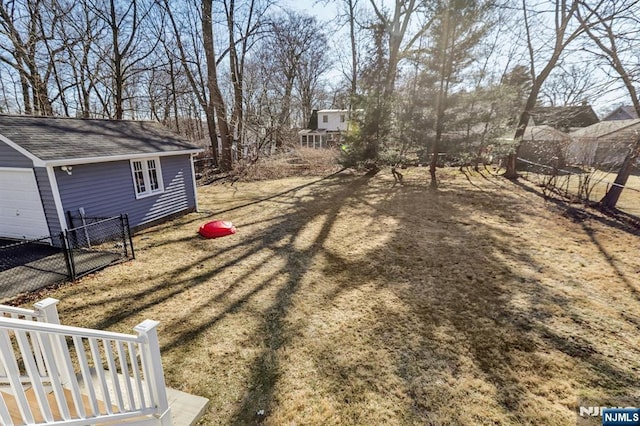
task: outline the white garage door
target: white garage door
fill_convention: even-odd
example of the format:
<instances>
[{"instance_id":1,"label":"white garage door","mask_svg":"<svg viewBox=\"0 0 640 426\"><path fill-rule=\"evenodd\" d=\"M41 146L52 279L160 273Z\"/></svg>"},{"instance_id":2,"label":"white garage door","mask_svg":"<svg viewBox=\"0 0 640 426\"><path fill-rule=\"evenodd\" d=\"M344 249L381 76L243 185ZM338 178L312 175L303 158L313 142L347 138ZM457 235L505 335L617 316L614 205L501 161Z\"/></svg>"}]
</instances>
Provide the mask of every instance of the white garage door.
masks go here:
<instances>
[{"instance_id":1,"label":"white garage door","mask_svg":"<svg viewBox=\"0 0 640 426\"><path fill-rule=\"evenodd\" d=\"M0 169L0 237L19 238L37 238L49 235L49 232L34 173L29 169L5 169Z\"/></svg>"}]
</instances>

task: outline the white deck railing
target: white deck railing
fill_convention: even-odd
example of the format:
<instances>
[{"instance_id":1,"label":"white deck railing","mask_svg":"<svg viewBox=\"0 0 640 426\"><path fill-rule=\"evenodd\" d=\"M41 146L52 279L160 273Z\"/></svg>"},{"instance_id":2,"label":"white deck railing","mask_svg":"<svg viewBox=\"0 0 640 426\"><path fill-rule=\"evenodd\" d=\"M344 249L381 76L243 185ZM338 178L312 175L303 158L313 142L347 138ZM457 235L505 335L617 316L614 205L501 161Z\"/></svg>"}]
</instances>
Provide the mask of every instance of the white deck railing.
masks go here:
<instances>
[{"instance_id":1,"label":"white deck railing","mask_svg":"<svg viewBox=\"0 0 640 426\"><path fill-rule=\"evenodd\" d=\"M0 421L5 425L28 424L84 425L99 423L117 423L134 419L136 424L170 425L171 421L157 337L157 321L146 320L133 328L138 335L132 335L59 325L55 299L47 299L35 305L34 311L0 305Z\"/></svg>"}]
</instances>

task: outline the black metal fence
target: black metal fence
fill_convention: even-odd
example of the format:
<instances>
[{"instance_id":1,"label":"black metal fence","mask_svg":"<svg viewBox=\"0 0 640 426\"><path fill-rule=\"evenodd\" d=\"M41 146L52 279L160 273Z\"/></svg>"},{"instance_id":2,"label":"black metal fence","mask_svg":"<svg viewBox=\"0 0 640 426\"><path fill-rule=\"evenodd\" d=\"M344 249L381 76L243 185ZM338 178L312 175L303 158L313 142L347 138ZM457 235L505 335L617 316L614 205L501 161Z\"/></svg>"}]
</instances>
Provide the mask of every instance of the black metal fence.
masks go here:
<instances>
[{"instance_id":1,"label":"black metal fence","mask_svg":"<svg viewBox=\"0 0 640 426\"><path fill-rule=\"evenodd\" d=\"M74 227L58 235L37 239L12 242L0 239L0 298L8 298L21 293L33 291L53 284L76 279L115 263L131 259L135 257L127 215L123 215L107 218L73 218L70 222Z\"/></svg>"},{"instance_id":2,"label":"black metal fence","mask_svg":"<svg viewBox=\"0 0 640 426\"><path fill-rule=\"evenodd\" d=\"M75 227L61 234L64 244L64 248L68 255L70 268L70 279L73 280L117 262L135 257L128 219L126 214L114 217L106 218L89 218L85 217L73 218L71 222Z\"/></svg>"}]
</instances>

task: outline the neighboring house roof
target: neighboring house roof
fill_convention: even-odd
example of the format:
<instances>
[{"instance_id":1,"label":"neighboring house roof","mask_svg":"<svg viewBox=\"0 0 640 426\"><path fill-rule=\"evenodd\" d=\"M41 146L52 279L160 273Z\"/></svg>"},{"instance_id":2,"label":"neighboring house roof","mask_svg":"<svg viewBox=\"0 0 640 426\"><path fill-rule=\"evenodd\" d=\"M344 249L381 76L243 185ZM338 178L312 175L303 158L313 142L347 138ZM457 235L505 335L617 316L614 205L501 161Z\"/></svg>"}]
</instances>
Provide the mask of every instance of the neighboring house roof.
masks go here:
<instances>
[{"instance_id":1,"label":"neighboring house roof","mask_svg":"<svg viewBox=\"0 0 640 426\"><path fill-rule=\"evenodd\" d=\"M0 139L37 160L48 164L65 162L78 164L82 162L106 161L110 159L163 154L194 153L202 150L184 140L180 136L158 123L149 121L90 119L0 115Z\"/></svg>"},{"instance_id":2,"label":"neighboring house roof","mask_svg":"<svg viewBox=\"0 0 640 426\"><path fill-rule=\"evenodd\" d=\"M522 137L522 142L551 142L555 141L559 142L571 140L573 133L570 135L547 125L541 125L537 126L527 126L524 134ZM508 141L513 139L513 132L509 132L500 140Z\"/></svg>"},{"instance_id":3,"label":"neighboring house roof","mask_svg":"<svg viewBox=\"0 0 640 426\"><path fill-rule=\"evenodd\" d=\"M298 132L298 135L304 135L308 134L319 135L317 134L322 135L330 133L332 131L330 131L326 129L303 129ZM334 133L336 133L337 132L332 132Z\"/></svg>"},{"instance_id":4,"label":"neighboring house roof","mask_svg":"<svg viewBox=\"0 0 640 426\"><path fill-rule=\"evenodd\" d=\"M577 139L584 138L601 138L608 137L615 133L620 132L624 130L628 130L628 128L640 125L640 119L633 119L631 120L625 120L603 121L575 131L570 134L570 136Z\"/></svg>"},{"instance_id":5,"label":"neighboring house roof","mask_svg":"<svg viewBox=\"0 0 640 426\"><path fill-rule=\"evenodd\" d=\"M633 106L620 106L603 118L602 121L608 121L623 120L634 119L639 118Z\"/></svg>"},{"instance_id":6,"label":"neighboring house roof","mask_svg":"<svg viewBox=\"0 0 640 426\"><path fill-rule=\"evenodd\" d=\"M531 117L535 125L548 125L557 129L566 129L580 127L586 127L600 121L591 106L587 105L579 106L553 107L538 107L533 109L531 113Z\"/></svg>"},{"instance_id":7,"label":"neighboring house roof","mask_svg":"<svg viewBox=\"0 0 640 426\"><path fill-rule=\"evenodd\" d=\"M538 125L536 126L527 126L527 127L523 136L523 141L558 141L558 142L571 140L571 136L548 125Z\"/></svg>"}]
</instances>

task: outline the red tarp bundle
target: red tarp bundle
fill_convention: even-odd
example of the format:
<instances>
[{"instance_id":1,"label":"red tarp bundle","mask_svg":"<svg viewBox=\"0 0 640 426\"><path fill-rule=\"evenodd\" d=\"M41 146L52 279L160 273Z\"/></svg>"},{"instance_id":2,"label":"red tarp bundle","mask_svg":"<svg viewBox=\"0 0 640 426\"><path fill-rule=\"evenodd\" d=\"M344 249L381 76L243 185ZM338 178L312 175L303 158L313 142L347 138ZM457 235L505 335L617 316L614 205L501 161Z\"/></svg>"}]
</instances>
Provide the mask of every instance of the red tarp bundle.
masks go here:
<instances>
[{"instance_id":1,"label":"red tarp bundle","mask_svg":"<svg viewBox=\"0 0 640 426\"><path fill-rule=\"evenodd\" d=\"M225 236L230 235L236 233L236 228L231 222L218 220L203 224L198 231L201 236L205 238L216 238Z\"/></svg>"}]
</instances>

